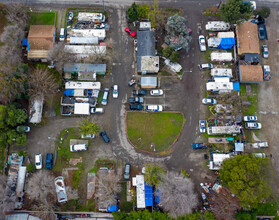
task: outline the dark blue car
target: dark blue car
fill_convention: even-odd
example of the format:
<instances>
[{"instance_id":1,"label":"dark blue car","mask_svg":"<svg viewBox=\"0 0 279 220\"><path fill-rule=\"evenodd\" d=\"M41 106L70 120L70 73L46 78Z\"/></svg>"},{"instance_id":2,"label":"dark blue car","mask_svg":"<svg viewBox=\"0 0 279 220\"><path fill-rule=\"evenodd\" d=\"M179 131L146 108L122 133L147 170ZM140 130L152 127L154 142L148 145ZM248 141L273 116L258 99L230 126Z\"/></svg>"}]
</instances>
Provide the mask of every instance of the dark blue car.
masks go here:
<instances>
[{"instance_id":1,"label":"dark blue car","mask_svg":"<svg viewBox=\"0 0 279 220\"><path fill-rule=\"evenodd\" d=\"M47 153L46 158L46 169L51 170L53 166L53 154L51 153Z\"/></svg>"},{"instance_id":2,"label":"dark blue car","mask_svg":"<svg viewBox=\"0 0 279 220\"><path fill-rule=\"evenodd\" d=\"M194 143L193 142L192 147L194 150L199 149L205 149L209 146L208 145L207 143Z\"/></svg>"}]
</instances>

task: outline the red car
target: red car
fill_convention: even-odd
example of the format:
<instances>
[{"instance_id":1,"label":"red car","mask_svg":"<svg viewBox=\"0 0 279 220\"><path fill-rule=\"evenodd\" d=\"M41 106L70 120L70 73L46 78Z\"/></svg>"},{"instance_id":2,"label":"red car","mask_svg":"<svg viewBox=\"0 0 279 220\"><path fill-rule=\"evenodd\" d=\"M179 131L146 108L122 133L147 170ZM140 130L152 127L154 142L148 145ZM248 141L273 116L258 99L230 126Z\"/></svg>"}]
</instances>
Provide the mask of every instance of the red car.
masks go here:
<instances>
[{"instance_id":1,"label":"red car","mask_svg":"<svg viewBox=\"0 0 279 220\"><path fill-rule=\"evenodd\" d=\"M125 33L126 32L133 37L137 36L136 35L136 33L129 28L127 26L125 29Z\"/></svg>"}]
</instances>

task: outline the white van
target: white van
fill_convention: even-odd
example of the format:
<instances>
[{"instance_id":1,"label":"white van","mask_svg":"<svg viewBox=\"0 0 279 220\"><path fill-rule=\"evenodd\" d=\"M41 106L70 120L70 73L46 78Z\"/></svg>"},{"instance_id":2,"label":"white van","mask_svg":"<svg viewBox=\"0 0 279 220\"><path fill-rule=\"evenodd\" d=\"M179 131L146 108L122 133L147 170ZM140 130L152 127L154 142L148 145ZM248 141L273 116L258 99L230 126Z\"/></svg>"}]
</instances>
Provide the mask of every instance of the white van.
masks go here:
<instances>
[{"instance_id":1,"label":"white van","mask_svg":"<svg viewBox=\"0 0 279 220\"><path fill-rule=\"evenodd\" d=\"M147 105L146 107L146 111L150 111L159 112L163 111L163 106L161 105Z\"/></svg>"},{"instance_id":2,"label":"white van","mask_svg":"<svg viewBox=\"0 0 279 220\"><path fill-rule=\"evenodd\" d=\"M59 41L64 41L65 39L65 28L61 28L59 37Z\"/></svg>"},{"instance_id":3,"label":"white van","mask_svg":"<svg viewBox=\"0 0 279 220\"><path fill-rule=\"evenodd\" d=\"M96 107L92 108L91 107L91 112L92 114L99 113L104 113L104 108L97 108L99 107L95 108Z\"/></svg>"},{"instance_id":4,"label":"white van","mask_svg":"<svg viewBox=\"0 0 279 220\"><path fill-rule=\"evenodd\" d=\"M87 145L85 144L76 144L74 145L70 145L70 151L73 152L79 151L83 151L87 150Z\"/></svg>"},{"instance_id":5,"label":"white van","mask_svg":"<svg viewBox=\"0 0 279 220\"><path fill-rule=\"evenodd\" d=\"M106 88L105 87L104 92L101 104L103 105L107 105L108 100L109 90L110 89Z\"/></svg>"}]
</instances>

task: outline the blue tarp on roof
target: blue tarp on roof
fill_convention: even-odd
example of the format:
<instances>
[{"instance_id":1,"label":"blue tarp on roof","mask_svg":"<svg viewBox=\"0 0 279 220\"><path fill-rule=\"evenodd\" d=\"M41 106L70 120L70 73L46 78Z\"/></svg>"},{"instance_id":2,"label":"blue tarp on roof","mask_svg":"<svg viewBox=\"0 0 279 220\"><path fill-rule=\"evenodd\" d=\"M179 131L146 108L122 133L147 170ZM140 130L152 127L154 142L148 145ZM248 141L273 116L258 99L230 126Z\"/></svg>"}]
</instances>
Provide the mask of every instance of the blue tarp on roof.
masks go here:
<instances>
[{"instance_id":1,"label":"blue tarp on roof","mask_svg":"<svg viewBox=\"0 0 279 220\"><path fill-rule=\"evenodd\" d=\"M74 96L74 89L67 89L64 91L64 95L67 96Z\"/></svg>"},{"instance_id":2,"label":"blue tarp on roof","mask_svg":"<svg viewBox=\"0 0 279 220\"><path fill-rule=\"evenodd\" d=\"M235 38L223 38L222 37L221 42L217 48L220 49L229 49L233 48L233 47L235 44Z\"/></svg>"},{"instance_id":3,"label":"blue tarp on roof","mask_svg":"<svg viewBox=\"0 0 279 220\"><path fill-rule=\"evenodd\" d=\"M117 205L108 205L107 210L109 212L116 212L117 210Z\"/></svg>"},{"instance_id":4,"label":"blue tarp on roof","mask_svg":"<svg viewBox=\"0 0 279 220\"><path fill-rule=\"evenodd\" d=\"M145 206L153 206L153 188L145 183Z\"/></svg>"},{"instance_id":5,"label":"blue tarp on roof","mask_svg":"<svg viewBox=\"0 0 279 220\"><path fill-rule=\"evenodd\" d=\"M28 44L28 39L26 38L22 40L22 46L27 46Z\"/></svg>"},{"instance_id":6,"label":"blue tarp on roof","mask_svg":"<svg viewBox=\"0 0 279 220\"><path fill-rule=\"evenodd\" d=\"M239 82L234 82L233 85L233 90L238 91L240 91L240 86Z\"/></svg>"}]
</instances>

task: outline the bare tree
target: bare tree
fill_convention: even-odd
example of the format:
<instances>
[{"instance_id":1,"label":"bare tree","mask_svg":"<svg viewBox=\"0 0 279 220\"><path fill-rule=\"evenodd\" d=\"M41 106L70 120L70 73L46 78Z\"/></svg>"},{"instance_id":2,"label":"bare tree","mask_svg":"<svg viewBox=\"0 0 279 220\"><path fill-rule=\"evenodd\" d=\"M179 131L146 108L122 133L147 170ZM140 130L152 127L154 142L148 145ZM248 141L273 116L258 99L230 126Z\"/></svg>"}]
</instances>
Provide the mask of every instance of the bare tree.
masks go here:
<instances>
[{"instance_id":1,"label":"bare tree","mask_svg":"<svg viewBox=\"0 0 279 220\"><path fill-rule=\"evenodd\" d=\"M51 60L56 64L56 69L61 72L63 69L65 63L75 62L76 59L74 55L68 52L66 52L64 51L65 45L65 43L61 42L54 44L53 48L50 50L48 55Z\"/></svg>"},{"instance_id":2,"label":"bare tree","mask_svg":"<svg viewBox=\"0 0 279 220\"><path fill-rule=\"evenodd\" d=\"M48 69L38 68L34 69L33 69L30 75L29 82L29 93L31 97L47 97L55 93L58 88L58 85L55 79L51 74Z\"/></svg>"},{"instance_id":3,"label":"bare tree","mask_svg":"<svg viewBox=\"0 0 279 220\"><path fill-rule=\"evenodd\" d=\"M27 183L26 192L26 193L29 199L44 204L46 200L49 203L54 203L56 200L56 193L54 181L55 178L51 175L49 171L45 170L41 170L31 175Z\"/></svg>"},{"instance_id":4,"label":"bare tree","mask_svg":"<svg viewBox=\"0 0 279 220\"><path fill-rule=\"evenodd\" d=\"M17 24L21 26L25 27L29 19L29 15L27 7L19 3L14 3L12 4L7 4L6 7L6 17L8 21L14 24Z\"/></svg>"},{"instance_id":5,"label":"bare tree","mask_svg":"<svg viewBox=\"0 0 279 220\"><path fill-rule=\"evenodd\" d=\"M183 177L181 174L177 175L172 172L162 174L162 182L156 187L159 191L160 204L165 211L169 212L172 217L174 217L191 213L194 208L198 205L198 201L197 196L194 192L194 186L192 181L188 178Z\"/></svg>"},{"instance_id":6,"label":"bare tree","mask_svg":"<svg viewBox=\"0 0 279 220\"><path fill-rule=\"evenodd\" d=\"M0 175L0 196L1 194L0 201L0 218L3 217L4 217L5 213L6 212L14 209L15 208L15 204L16 198L14 194L10 195L7 192L6 181L6 177L4 175Z\"/></svg>"}]
</instances>

